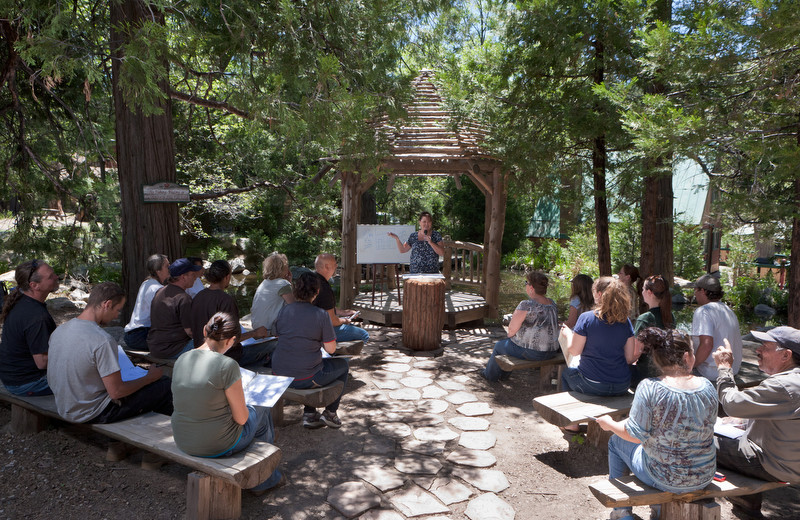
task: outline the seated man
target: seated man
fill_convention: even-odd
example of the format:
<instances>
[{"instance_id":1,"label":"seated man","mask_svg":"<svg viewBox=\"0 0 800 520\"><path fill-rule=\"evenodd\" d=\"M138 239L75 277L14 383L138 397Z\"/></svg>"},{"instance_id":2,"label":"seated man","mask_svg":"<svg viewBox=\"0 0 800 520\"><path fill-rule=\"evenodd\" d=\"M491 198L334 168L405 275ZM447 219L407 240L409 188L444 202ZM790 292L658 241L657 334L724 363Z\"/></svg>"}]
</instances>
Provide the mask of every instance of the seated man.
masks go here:
<instances>
[{"instance_id":1,"label":"seated man","mask_svg":"<svg viewBox=\"0 0 800 520\"><path fill-rule=\"evenodd\" d=\"M335 295L328 281L334 274L337 268L336 258L331 254L319 254L315 260L315 269L321 285L319 293L313 303L324 310L329 314L336 336L337 342L362 340L365 344L369 339L369 333L363 329L350 324L350 318L355 312L351 310L338 310L335 306Z\"/></svg>"},{"instance_id":2,"label":"seated man","mask_svg":"<svg viewBox=\"0 0 800 520\"><path fill-rule=\"evenodd\" d=\"M150 411L171 415L173 410L170 380L164 376L160 367L152 367L144 377L130 381L123 381L120 372L117 341L100 327L116 319L125 302L125 297L120 286L112 282L103 282L92 288L85 310L80 315L57 328L50 337L48 379L54 394L59 415L68 421L80 423L111 423Z\"/></svg>"},{"instance_id":3,"label":"seated man","mask_svg":"<svg viewBox=\"0 0 800 520\"><path fill-rule=\"evenodd\" d=\"M729 416L748 419L747 433L738 439L717 436L718 447L717 460L719 465L749 476L769 481L783 481L795 484L800 483L800 330L782 325L767 332L751 332L762 344L757 351L759 368L770 376L757 386L741 390L737 390L732 369L734 356L726 339L724 346L719 346L713 356L719 371L717 386L720 404ZM745 502L730 500L736 504L753 510L760 509L760 494Z\"/></svg>"},{"instance_id":4,"label":"seated man","mask_svg":"<svg viewBox=\"0 0 800 520\"><path fill-rule=\"evenodd\" d=\"M33 260L20 265L16 268L15 275L17 289L6 298L0 319L3 324L2 335L0 342L0 379L11 394L23 396L33 396L48 395L52 393L47 381L48 343L51 333L57 327L44 302L49 294L58 288L59 280L53 269L43 261Z\"/></svg>"},{"instance_id":5,"label":"seated man","mask_svg":"<svg viewBox=\"0 0 800 520\"><path fill-rule=\"evenodd\" d=\"M172 263L169 267L170 277L166 286L157 291L151 304L151 326L147 339L147 344L152 355L159 358L176 359L180 354L193 349L191 311L192 299L185 291L195 283L196 275L202 268L194 264L184 257Z\"/></svg>"}]
</instances>

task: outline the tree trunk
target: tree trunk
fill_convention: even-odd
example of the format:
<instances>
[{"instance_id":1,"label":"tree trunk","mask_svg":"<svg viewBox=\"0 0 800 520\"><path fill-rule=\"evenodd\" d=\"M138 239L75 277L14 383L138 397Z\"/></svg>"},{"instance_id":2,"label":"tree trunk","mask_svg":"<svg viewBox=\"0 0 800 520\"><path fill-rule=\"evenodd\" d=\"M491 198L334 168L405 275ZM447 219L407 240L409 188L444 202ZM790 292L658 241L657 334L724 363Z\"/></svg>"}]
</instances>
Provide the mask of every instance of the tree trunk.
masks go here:
<instances>
[{"instance_id":1,"label":"tree trunk","mask_svg":"<svg viewBox=\"0 0 800 520\"><path fill-rule=\"evenodd\" d=\"M443 279L412 278L407 279L404 284L402 329L404 346L412 350L421 351L435 350L441 347L441 333L443 329L445 320L445 299L446 285Z\"/></svg>"},{"instance_id":2,"label":"tree trunk","mask_svg":"<svg viewBox=\"0 0 800 520\"><path fill-rule=\"evenodd\" d=\"M594 186L594 199L599 272L600 276L610 276L612 272L610 250L608 215L606 192L606 174L607 152L605 135L601 134L594 138L592 154L592 167ZM593 43L595 50L595 67L593 77L594 84L601 85L604 80L604 45L598 38ZM596 110L599 116L599 106Z\"/></svg>"},{"instance_id":3,"label":"tree trunk","mask_svg":"<svg viewBox=\"0 0 800 520\"><path fill-rule=\"evenodd\" d=\"M122 318L126 322L134 305L139 286L147 276L146 258L155 253L165 253L172 262L181 255L177 203L142 204L141 185L159 182L175 182L174 144L171 106L168 95L160 104L163 114L146 116L139 108L128 104L120 89L120 74L125 58L123 46L141 37L136 32L144 19L164 23L163 17L154 7L137 0L125 0L111 3L112 86L115 111L116 154L121 196L121 208L123 287L128 297ZM165 77L160 84L166 93L168 88Z\"/></svg>"},{"instance_id":4,"label":"tree trunk","mask_svg":"<svg viewBox=\"0 0 800 520\"><path fill-rule=\"evenodd\" d=\"M642 203L642 230L640 264L640 274L644 277L661 274L671 285L674 281L674 247L673 243L674 229L672 173L664 171L665 157L647 159L645 169L650 173L644 179L644 195ZM671 18L671 0L659 0L655 6L655 20L669 24ZM651 82L644 87L648 93L663 95L667 90L665 84L658 82Z\"/></svg>"},{"instance_id":5,"label":"tree trunk","mask_svg":"<svg viewBox=\"0 0 800 520\"><path fill-rule=\"evenodd\" d=\"M793 218L792 237L791 243L790 264L788 271L788 293L789 297L788 306L788 325L795 328L800 328L800 215L800 183L800 179L795 179L794 184L794 192L795 214Z\"/></svg>"}]
</instances>

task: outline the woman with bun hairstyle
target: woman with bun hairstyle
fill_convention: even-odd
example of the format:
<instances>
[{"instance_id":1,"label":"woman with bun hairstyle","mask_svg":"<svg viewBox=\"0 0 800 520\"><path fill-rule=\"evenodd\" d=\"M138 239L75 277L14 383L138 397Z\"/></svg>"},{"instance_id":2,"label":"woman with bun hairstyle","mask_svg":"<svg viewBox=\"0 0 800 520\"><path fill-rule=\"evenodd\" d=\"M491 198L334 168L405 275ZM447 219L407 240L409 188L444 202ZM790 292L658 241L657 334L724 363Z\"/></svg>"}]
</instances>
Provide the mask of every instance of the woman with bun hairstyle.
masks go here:
<instances>
[{"instance_id":1,"label":"woman with bun hairstyle","mask_svg":"<svg viewBox=\"0 0 800 520\"><path fill-rule=\"evenodd\" d=\"M605 396L621 395L628 391L630 383L630 374L629 365L635 361L634 342L632 325L628 317L630 301L627 289L621 282L610 277L601 277L593 283L593 294L596 304L594 310L582 313L578 318L574 331L564 326L561 331L567 336L569 353L574 356L580 355L578 367L567 367L562 373L562 384L565 390L572 390L587 394Z\"/></svg>"},{"instance_id":2,"label":"woman with bun hairstyle","mask_svg":"<svg viewBox=\"0 0 800 520\"><path fill-rule=\"evenodd\" d=\"M518 358L530 360L544 360L552 358L559 352L557 307L554 301L546 297L549 280L543 272L533 271L526 274L525 290L529 298L520 302L513 314L508 327L508 338L500 341L496 344L487 366L480 374L490 382L508 378L511 373L502 370L495 360L496 355L508 355Z\"/></svg>"},{"instance_id":3,"label":"woman with bun hairstyle","mask_svg":"<svg viewBox=\"0 0 800 520\"><path fill-rule=\"evenodd\" d=\"M585 274L578 274L573 279L571 283L571 294L569 302L569 313L565 325L571 329L575 326L578 316L584 312L590 311L595 306L594 298L592 292L593 281L591 277Z\"/></svg>"},{"instance_id":4,"label":"woman with bun hairstyle","mask_svg":"<svg viewBox=\"0 0 800 520\"><path fill-rule=\"evenodd\" d=\"M660 275L654 275L649 277L643 282L642 299L648 306L649 310L638 317L634 325L634 335L638 337L639 332L649 327L656 327L662 329L673 329L675 321L671 311L671 295L667 281ZM651 357L647 352L638 357L632 376L634 384L648 377L655 377L659 375L658 369L651 364ZM636 354L642 353L643 344L636 339Z\"/></svg>"},{"instance_id":5,"label":"woman with bun hairstyle","mask_svg":"<svg viewBox=\"0 0 800 520\"><path fill-rule=\"evenodd\" d=\"M635 266L628 264L624 264L620 269L618 276L619 280L625 285L629 293L631 301L630 316L631 321L635 321L639 314L640 296L642 292L642 279L639 270Z\"/></svg>"},{"instance_id":6,"label":"woman with bun hairstyle","mask_svg":"<svg viewBox=\"0 0 800 520\"><path fill-rule=\"evenodd\" d=\"M604 430L614 432L608 443L609 475L611 479L623 477L631 472L646 485L671 493L684 493L704 488L711 482L715 474L716 458L713 429L717 414L718 404L715 388L706 378L691 375L695 357L690 338L677 331L650 327L639 333L638 338L660 371L660 376L643 380L637 387L629 417L618 422L607 416L598 417L597 423ZM618 508L611 514L612 519L632 520L631 508Z\"/></svg>"},{"instance_id":7,"label":"woman with bun hairstyle","mask_svg":"<svg viewBox=\"0 0 800 520\"><path fill-rule=\"evenodd\" d=\"M220 312L213 315L204 327L205 341L202 345L181 355L175 362L172 377L172 387L174 410L171 420L174 439L178 448L190 455L211 458L226 457L244 450L254 441L274 443L274 432L270 408L246 406L239 366L235 360L223 354L238 341L240 329L238 321L228 313ZM249 491L260 494L277 485L281 479L281 473L276 469L269 478Z\"/></svg>"}]
</instances>

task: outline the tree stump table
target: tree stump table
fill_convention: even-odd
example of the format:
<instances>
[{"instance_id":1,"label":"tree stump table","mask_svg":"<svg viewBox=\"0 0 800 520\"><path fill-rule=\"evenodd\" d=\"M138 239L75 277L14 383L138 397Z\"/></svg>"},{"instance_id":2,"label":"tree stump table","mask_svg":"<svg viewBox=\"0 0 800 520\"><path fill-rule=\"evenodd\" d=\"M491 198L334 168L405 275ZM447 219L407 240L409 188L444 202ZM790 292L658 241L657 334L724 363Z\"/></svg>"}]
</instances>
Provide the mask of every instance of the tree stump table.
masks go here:
<instances>
[{"instance_id":1,"label":"tree stump table","mask_svg":"<svg viewBox=\"0 0 800 520\"><path fill-rule=\"evenodd\" d=\"M403 344L410 349L420 351L434 350L441 347L441 333L443 329L445 320L445 300L446 284L443 278L411 277L405 279L404 286L402 324Z\"/></svg>"}]
</instances>

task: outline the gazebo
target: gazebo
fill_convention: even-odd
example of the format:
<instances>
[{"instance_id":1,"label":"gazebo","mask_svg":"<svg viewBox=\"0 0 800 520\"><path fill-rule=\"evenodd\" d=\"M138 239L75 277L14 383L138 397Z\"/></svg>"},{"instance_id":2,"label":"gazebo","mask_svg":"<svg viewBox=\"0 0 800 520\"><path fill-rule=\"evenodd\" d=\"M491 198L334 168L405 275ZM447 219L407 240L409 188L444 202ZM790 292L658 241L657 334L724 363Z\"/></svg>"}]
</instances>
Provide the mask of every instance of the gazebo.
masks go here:
<instances>
[{"instance_id":1,"label":"gazebo","mask_svg":"<svg viewBox=\"0 0 800 520\"><path fill-rule=\"evenodd\" d=\"M356 259L356 241L361 197L376 181L379 174L389 175L388 190L391 190L396 176L452 176L460 189L461 176L465 175L478 187L485 197L484 261L482 265L487 316L496 317L498 313L498 299L500 279L501 244L503 236L507 194L506 190L507 174L502 173L500 161L480 147L486 136L485 130L474 121L464 120L456 125L443 105L439 90L433 81L434 72L424 69L412 84L414 92L412 102L404 107L408 115L398 126L391 126L388 121L380 122L378 134L387 139L390 153L381 160L376 170L371 172L351 171L340 167L339 159L335 157L324 158L325 165L316 176L317 181L330 170L336 171L332 181L341 180L342 192L342 241L340 306L347 309L354 302L361 278ZM446 276L451 259L445 258Z\"/></svg>"}]
</instances>

